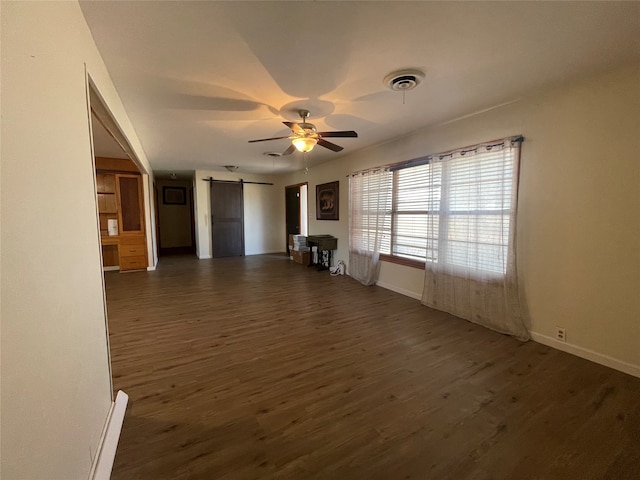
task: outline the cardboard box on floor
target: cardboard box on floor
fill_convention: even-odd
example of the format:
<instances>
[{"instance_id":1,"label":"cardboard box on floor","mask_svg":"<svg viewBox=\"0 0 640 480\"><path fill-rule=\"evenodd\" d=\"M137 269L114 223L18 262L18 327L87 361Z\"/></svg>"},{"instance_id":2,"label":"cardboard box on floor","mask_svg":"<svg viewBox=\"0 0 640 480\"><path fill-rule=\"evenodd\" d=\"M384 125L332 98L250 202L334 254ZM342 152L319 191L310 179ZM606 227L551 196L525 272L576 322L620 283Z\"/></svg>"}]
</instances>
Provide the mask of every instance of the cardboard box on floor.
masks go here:
<instances>
[{"instance_id":1,"label":"cardboard box on floor","mask_svg":"<svg viewBox=\"0 0 640 480\"><path fill-rule=\"evenodd\" d=\"M292 250L291 253L293 257L294 262L304 265L308 265L309 263L309 252L305 252Z\"/></svg>"}]
</instances>

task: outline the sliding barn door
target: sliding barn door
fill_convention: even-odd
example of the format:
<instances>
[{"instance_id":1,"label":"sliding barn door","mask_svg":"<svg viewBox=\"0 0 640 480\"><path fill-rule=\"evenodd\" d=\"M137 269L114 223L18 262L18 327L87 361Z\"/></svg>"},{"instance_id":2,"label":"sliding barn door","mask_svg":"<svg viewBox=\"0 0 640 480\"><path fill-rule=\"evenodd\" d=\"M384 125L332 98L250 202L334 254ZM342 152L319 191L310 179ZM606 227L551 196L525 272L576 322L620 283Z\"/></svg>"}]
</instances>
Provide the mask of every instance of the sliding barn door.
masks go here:
<instances>
[{"instance_id":1,"label":"sliding barn door","mask_svg":"<svg viewBox=\"0 0 640 480\"><path fill-rule=\"evenodd\" d=\"M244 256L244 226L243 203L243 186L241 182L235 183L216 182L212 180L211 184L212 239L213 258L240 256Z\"/></svg>"}]
</instances>

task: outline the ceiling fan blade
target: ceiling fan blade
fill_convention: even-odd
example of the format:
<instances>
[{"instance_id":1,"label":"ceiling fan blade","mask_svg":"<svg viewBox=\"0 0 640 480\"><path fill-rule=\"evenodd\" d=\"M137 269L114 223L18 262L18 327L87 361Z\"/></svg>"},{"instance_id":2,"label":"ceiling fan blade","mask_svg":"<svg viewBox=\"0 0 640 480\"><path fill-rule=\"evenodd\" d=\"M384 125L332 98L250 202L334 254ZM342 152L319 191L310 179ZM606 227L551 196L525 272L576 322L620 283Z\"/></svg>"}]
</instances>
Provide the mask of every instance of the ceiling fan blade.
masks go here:
<instances>
[{"instance_id":1,"label":"ceiling fan blade","mask_svg":"<svg viewBox=\"0 0 640 480\"><path fill-rule=\"evenodd\" d=\"M304 131L299 125L299 124L292 122L283 122L283 124L284 124L291 129L294 133L298 134L302 134L305 132Z\"/></svg>"},{"instance_id":2,"label":"ceiling fan blade","mask_svg":"<svg viewBox=\"0 0 640 480\"><path fill-rule=\"evenodd\" d=\"M290 155L291 154L297 149L295 147L292 143L282 154L282 156Z\"/></svg>"},{"instance_id":3,"label":"ceiling fan blade","mask_svg":"<svg viewBox=\"0 0 640 480\"><path fill-rule=\"evenodd\" d=\"M339 152L343 150L343 147L340 146L322 139L323 138L319 138L317 142L317 144L329 149L335 152Z\"/></svg>"},{"instance_id":4,"label":"ceiling fan blade","mask_svg":"<svg viewBox=\"0 0 640 480\"><path fill-rule=\"evenodd\" d=\"M282 139L289 138L289 136L283 136L279 137L277 137L262 139L250 140L247 142L252 143L266 141Z\"/></svg>"},{"instance_id":5,"label":"ceiling fan blade","mask_svg":"<svg viewBox=\"0 0 640 480\"><path fill-rule=\"evenodd\" d=\"M333 131L329 132L318 132L318 134L322 137L332 137L353 138L357 138L358 136L357 132L353 131Z\"/></svg>"}]
</instances>

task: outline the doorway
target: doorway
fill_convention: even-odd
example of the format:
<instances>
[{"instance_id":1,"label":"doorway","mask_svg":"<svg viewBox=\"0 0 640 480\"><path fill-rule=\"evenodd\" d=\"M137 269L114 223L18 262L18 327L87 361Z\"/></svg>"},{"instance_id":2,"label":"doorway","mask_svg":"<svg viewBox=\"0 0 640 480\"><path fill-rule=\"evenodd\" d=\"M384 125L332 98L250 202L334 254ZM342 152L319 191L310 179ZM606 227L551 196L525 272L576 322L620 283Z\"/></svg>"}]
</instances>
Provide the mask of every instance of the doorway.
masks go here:
<instances>
[{"instance_id":1,"label":"doorway","mask_svg":"<svg viewBox=\"0 0 640 480\"><path fill-rule=\"evenodd\" d=\"M153 238L147 231L150 224L149 184L148 173L143 167L99 93L89 76L87 76L87 98L88 116L92 153L92 165L94 172L94 193L97 205L96 221L100 242L102 267L104 272L109 270L124 271L146 271L148 267L155 268L155 256L153 250ZM103 302L105 313L107 351L112 390L114 394L120 389L112 370L111 358L109 318L107 306L109 300L105 284L107 276L120 274L115 272L103 273Z\"/></svg>"},{"instance_id":2,"label":"doorway","mask_svg":"<svg viewBox=\"0 0 640 480\"><path fill-rule=\"evenodd\" d=\"M159 256L176 255L196 255L193 182L194 172L184 171L186 172L158 172L155 176L154 189L156 206L158 247Z\"/></svg>"},{"instance_id":3,"label":"doorway","mask_svg":"<svg viewBox=\"0 0 640 480\"><path fill-rule=\"evenodd\" d=\"M287 256L291 255L288 238L292 234L308 235L308 185L306 182L301 184L293 185L285 187L286 223L286 235L285 239Z\"/></svg>"}]
</instances>

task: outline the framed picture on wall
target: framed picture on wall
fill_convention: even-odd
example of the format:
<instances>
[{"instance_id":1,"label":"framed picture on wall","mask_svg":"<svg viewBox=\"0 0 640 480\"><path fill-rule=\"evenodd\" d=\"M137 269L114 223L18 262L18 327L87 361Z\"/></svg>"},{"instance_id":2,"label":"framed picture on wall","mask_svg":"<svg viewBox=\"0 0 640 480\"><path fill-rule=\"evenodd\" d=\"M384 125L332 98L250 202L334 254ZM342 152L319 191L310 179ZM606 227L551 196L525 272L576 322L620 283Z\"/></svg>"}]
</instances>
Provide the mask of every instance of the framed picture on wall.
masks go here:
<instances>
[{"instance_id":1,"label":"framed picture on wall","mask_svg":"<svg viewBox=\"0 0 640 480\"><path fill-rule=\"evenodd\" d=\"M167 205L186 205L186 187L175 187L163 186L163 203Z\"/></svg>"},{"instance_id":2,"label":"framed picture on wall","mask_svg":"<svg viewBox=\"0 0 640 480\"><path fill-rule=\"evenodd\" d=\"M316 185L316 218L319 220L339 220L339 181Z\"/></svg>"}]
</instances>

